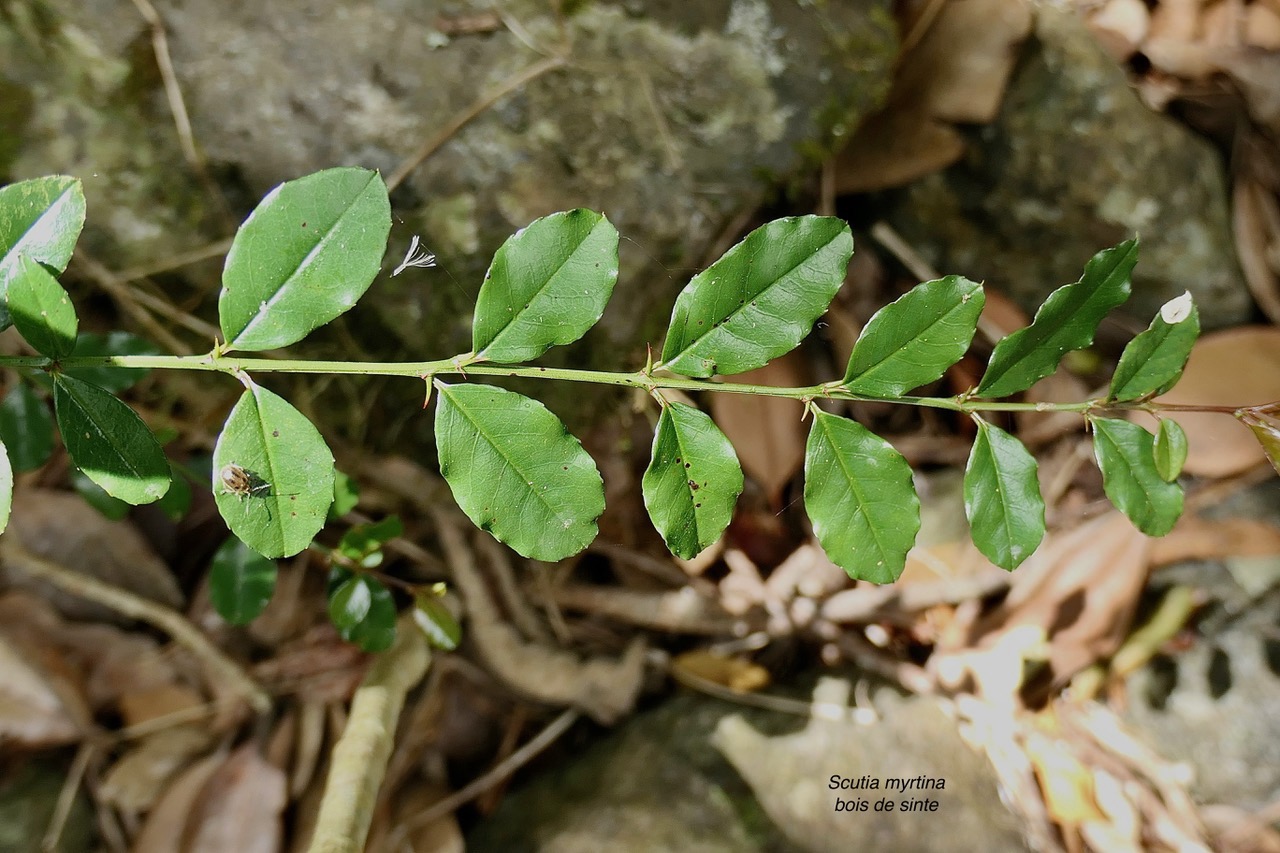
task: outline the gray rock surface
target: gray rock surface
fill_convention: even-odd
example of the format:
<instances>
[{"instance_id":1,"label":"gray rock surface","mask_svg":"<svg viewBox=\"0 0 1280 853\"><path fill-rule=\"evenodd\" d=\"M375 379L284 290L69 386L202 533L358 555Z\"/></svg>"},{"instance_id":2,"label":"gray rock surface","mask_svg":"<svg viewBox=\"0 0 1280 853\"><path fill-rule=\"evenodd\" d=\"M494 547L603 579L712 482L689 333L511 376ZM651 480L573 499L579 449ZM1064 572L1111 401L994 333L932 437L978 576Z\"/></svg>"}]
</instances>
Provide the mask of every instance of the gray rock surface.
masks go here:
<instances>
[{"instance_id":1,"label":"gray rock surface","mask_svg":"<svg viewBox=\"0 0 1280 853\"><path fill-rule=\"evenodd\" d=\"M1130 302L1123 308L1145 325L1164 302L1188 289L1195 296L1206 328L1235 324L1249 316L1252 304L1237 263L1230 233L1223 163L1210 144L1170 118L1151 112L1130 88L1123 71L1092 38L1074 12L1061 6L1037 3L1035 32L1010 83L998 120L976 131L964 161L909 187L892 217L893 224L944 273L959 273L996 285L1032 312L1055 287L1078 279L1086 261L1097 251L1139 233L1142 243Z\"/></svg>"}]
</instances>

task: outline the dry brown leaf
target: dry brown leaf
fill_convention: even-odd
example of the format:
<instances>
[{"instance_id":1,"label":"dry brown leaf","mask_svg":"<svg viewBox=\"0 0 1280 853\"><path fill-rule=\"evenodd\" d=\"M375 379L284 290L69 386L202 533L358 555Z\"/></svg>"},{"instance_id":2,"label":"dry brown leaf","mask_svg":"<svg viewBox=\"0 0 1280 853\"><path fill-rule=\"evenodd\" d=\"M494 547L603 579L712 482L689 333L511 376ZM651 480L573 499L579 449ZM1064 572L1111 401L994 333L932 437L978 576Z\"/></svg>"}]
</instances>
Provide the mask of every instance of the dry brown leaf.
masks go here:
<instances>
[{"instance_id":1,"label":"dry brown leaf","mask_svg":"<svg viewBox=\"0 0 1280 853\"><path fill-rule=\"evenodd\" d=\"M1195 344L1182 378L1170 392L1159 399L1162 403L1210 405L1237 407L1261 405L1280 400L1280 328L1269 326L1248 326L1208 334ZM1266 457L1251 431L1229 415L1197 412L1173 412L1168 415L1177 421L1188 434L1189 452L1185 469L1187 473L1208 477L1223 477L1240 473L1264 461ZM1151 428L1153 420L1145 415L1137 415L1134 419Z\"/></svg>"},{"instance_id":2,"label":"dry brown leaf","mask_svg":"<svg viewBox=\"0 0 1280 853\"><path fill-rule=\"evenodd\" d=\"M836 174L836 191L841 194L876 191L903 185L942 169L958 161L965 152L964 137L954 128L914 109L890 107L864 121L850 143L837 157Z\"/></svg>"},{"instance_id":3,"label":"dry brown leaf","mask_svg":"<svg viewBox=\"0 0 1280 853\"><path fill-rule=\"evenodd\" d=\"M709 681L739 692L755 692L770 685L769 672L764 667L743 658L718 655L706 650L693 650L674 657L671 663L673 677L680 681L682 675L687 675L702 681Z\"/></svg>"},{"instance_id":4,"label":"dry brown leaf","mask_svg":"<svg viewBox=\"0 0 1280 853\"><path fill-rule=\"evenodd\" d=\"M128 814L137 815L150 809L165 791L174 776L190 764L192 758L212 747L213 735L200 726L186 725L162 730L139 740L115 762L106 773L98 792L98 799Z\"/></svg>"},{"instance_id":5,"label":"dry brown leaf","mask_svg":"<svg viewBox=\"0 0 1280 853\"><path fill-rule=\"evenodd\" d=\"M1135 53L1148 34L1151 24L1148 7L1140 0L1110 0L1089 15L1087 21L1089 29L1116 61L1125 62Z\"/></svg>"},{"instance_id":6,"label":"dry brown leaf","mask_svg":"<svg viewBox=\"0 0 1280 853\"><path fill-rule=\"evenodd\" d=\"M41 748L78 742L89 718L88 711L70 680L53 676L36 663L29 652L0 633L0 746L19 745L25 748Z\"/></svg>"},{"instance_id":7,"label":"dry brown leaf","mask_svg":"<svg viewBox=\"0 0 1280 853\"><path fill-rule=\"evenodd\" d=\"M204 759L185 769L168 788L147 817L131 848L131 853L185 853L188 823L207 782L226 760L226 754L215 754Z\"/></svg>"},{"instance_id":8,"label":"dry brown leaf","mask_svg":"<svg viewBox=\"0 0 1280 853\"><path fill-rule=\"evenodd\" d=\"M1280 50L1280 13L1264 4L1256 2L1245 8L1244 41L1250 46L1266 50L1276 51Z\"/></svg>"},{"instance_id":9,"label":"dry brown leaf","mask_svg":"<svg viewBox=\"0 0 1280 853\"><path fill-rule=\"evenodd\" d=\"M204 698L194 689L179 684L165 684L156 687L122 693L117 702L124 727L130 727L184 712L205 704Z\"/></svg>"},{"instance_id":10,"label":"dry brown leaf","mask_svg":"<svg viewBox=\"0 0 1280 853\"><path fill-rule=\"evenodd\" d=\"M282 848L282 813L286 803L286 780L283 772L264 760L253 743L247 743L234 751L209 779L197 800L190 824L190 841L183 853L275 853Z\"/></svg>"},{"instance_id":11,"label":"dry brown leaf","mask_svg":"<svg viewBox=\"0 0 1280 853\"><path fill-rule=\"evenodd\" d=\"M1239 420L1252 431L1261 448L1275 470L1280 474L1280 403L1266 406L1249 408L1237 413Z\"/></svg>"},{"instance_id":12,"label":"dry brown leaf","mask_svg":"<svg viewBox=\"0 0 1280 853\"><path fill-rule=\"evenodd\" d=\"M1252 556L1266 556L1280 554L1280 528L1267 522L1248 518L1205 519L1197 515L1187 514L1182 517L1168 535L1152 541L1151 566L1156 567L1191 560L1216 560L1229 557Z\"/></svg>"},{"instance_id":13,"label":"dry brown leaf","mask_svg":"<svg viewBox=\"0 0 1280 853\"><path fill-rule=\"evenodd\" d=\"M1164 38L1189 41L1196 37L1199 25L1201 0L1163 0L1156 5L1152 14L1151 33L1152 38Z\"/></svg>"},{"instance_id":14,"label":"dry brown leaf","mask_svg":"<svg viewBox=\"0 0 1280 853\"><path fill-rule=\"evenodd\" d=\"M979 326L991 341L998 341L1012 333L1030 324L1031 319L1020 306L1000 290L989 286L984 288L986 298L980 317Z\"/></svg>"},{"instance_id":15,"label":"dry brown leaf","mask_svg":"<svg viewBox=\"0 0 1280 853\"><path fill-rule=\"evenodd\" d=\"M802 420L803 406L797 399L721 393L711 395L710 409L716 423L734 446L743 469L763 488L771 503L777 505L785 488L799 470L804 458L807 429ZM804 359L794 351L760 368L735 376L734 382L797 388L808 383Z\"/></svg>"},{"instance_id":16,"label":"dry brown leaf","mask_svg":"<svg viewBox=\"0 0 1280 853\"><path fill-rule=\"evenodd\" d=\"M1239 260L1251 293L1260 308L1274 322L1280 323L1280 269L1276 268L1280 260L1280 203L1257 182L1242 175L1236 177L1232 198L1233 218L1233 234Z\"/></svg>"},{"instance_id":17,"label":"dry brown leaf","mask_svg":"<svg viewBox=\"0 0 1280 853\"><path fill-rule=\"evenodd\" d=\"M390 816L384 809L380 811L370 831L367 853L399 853L409 849L416 853L465 853L465 842L455 814L448 813L424 825L416 826L405 835L400 827L453 792L440 784L418 779L406 785L404 789L396 794ZM404 842L396 846L391 845L392 839Z\"/></svg>"}]
</instances>

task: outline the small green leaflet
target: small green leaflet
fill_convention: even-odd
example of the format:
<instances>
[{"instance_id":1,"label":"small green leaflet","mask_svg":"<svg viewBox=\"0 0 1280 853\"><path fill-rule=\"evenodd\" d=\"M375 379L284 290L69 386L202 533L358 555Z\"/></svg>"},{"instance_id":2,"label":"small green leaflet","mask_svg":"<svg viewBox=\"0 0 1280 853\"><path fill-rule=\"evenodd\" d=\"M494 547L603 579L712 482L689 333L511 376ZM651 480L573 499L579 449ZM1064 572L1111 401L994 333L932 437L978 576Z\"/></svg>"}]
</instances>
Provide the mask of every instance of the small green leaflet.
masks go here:
<instances>
[{"instance_id":1,"label":"small green leaflet","mask_svg":"<svg viewBox=\"0 0 1280 853\"><path fill-rule=\"evenodd\" d=\"M1154 459L1157 471L1166 482L1174 482L1181 473L1189 451L1188 439L1185 432L1177 422L1169 418L1161 418L1153 449Z\"/></svg>"},{"instance_id":2,"label":"small green leaflet","mask_svg":"<svg viewBox=\"0 0 1280 853\"><path fill-rule=\"evenodd\" d=\"M853 248L852 234L846 222L833 217L805 216L775 220L756 229L708 268L693 278L677 298L667 335L660 366L686 376L704 378L717 373L727 375L753 370L796 347L804 339L843 283Z\"/></svg>"},{"instance_id":3,"label":"small green leaflet","mask_svg":"<svg viewBox=\"0 0 1280 853\"><path fill-rule=\"evenodd\" d=\"M233 408L218 439L213 456L214 495L219 511L233 533L261 555L270 559L292 556L307 547L323 526L333 497L334 466L331 452L312 423L282 398L260 386L251 385ZM224 483L227 475L243 473L246 487L238 492Z\"/></svg>"},{"instance_id":4,"label":"small green leaflet","mask_svg":"<svg viewBox=\"0 0 1280 853\"><path fill-rule=\"evenodd\" d=\"M981 285L959 276L948 276L941 279L921 284L879 311L867 323L854 346L843 383L850 392L871 396L896 396L936 380L963 356L972 341L986 298Z\"/></svg>"},{"instance_id":5,"label":"small green leaflet","mask_svg":"<svg viewBox=\"0 0 1280 853\"><path fill-rule=\"evenodd\" d=\"M353 307L379 272L390 229L390 207L385 184L376 172L355 168L337 168L321 171L281 185L268 194L239 229L226 258L219 304L220 324L228 349L257 351L290 345Z\"/></svg>"},{"instance_id":6,"label":"small green leaflet","mask_svg":"<svg viewBox=\"0 0 1280 853\"><path fill-rule=\"evenodd\" d=\"M1180 378L1192 348L1200 332L1198 313L1189 291L1164 305L1147 329L1135 337L1125 348L1112 379L1110 397L1115 400L1134 400L1150 394L1160 394L1169 390Z\"/></svg>"},{"instance_id":7,"label":"small green leaflet","mask_svg":"<svg viewBox=\"0 0 1280 853\"><path fill-rule=\"evenodd\" d=\"M334 572L336 576L347 578L336 585L330 593L328 610L330 618L344 640L351 642L368 652L378 652L391 648L395 635L396 610L393 598L384 585L375 579L365 575L352 575L342 570Z\"/></svg>"},{"instance_id":8,"label":"small green leaflet","mask_svg":"<svg viewBox=\"0 0 1280 853\"><path fill-rule=\"evenodd\" d=\"M1183 491L1177 484L1166 482L1156 467L1153 436L1140 426L1124 420L1099 418L1092 421L1095 456L1103 477L1104 490L1111 502L1127 516L1139 530L1150 536L1163 536L1170 531L1181 514L1183 506Z\"/></svg>"},{"instance_id":9,"label":"small green leaflet","mask_svg":"<svg viewBox=\"0 0 1280 853\"><path fill-rule=\"evenodd\" d=\"M418 593L415 598L412 616L415 623L424 634L431 645L442 650L451 651L456 649L461 639L461 627L443 599L445 592L444 583L434 585L432 589Z\"/></svg>"},{"instance_id":10,"label":"small green leaflet","mask_svg":"<svg viewBox=\"0 0 1280 853\"><path fill-rule=\"evenodd\" d=\"M258 554L235 536L230 536L214 554L208 583L211 603L222 618L232 625L243 625L253 620L264 611L274 593L277 577L277 564Z\"/></svg>"},{"instance_id":11,"label":"small green leaflet","mask_svg":"<svg viewBox=\"0 0 1280 853\"><path fill-rule=\"evenodd\" d=\"M56 279L45 270L40 264L23 254L18 254L8 273L7 305L12 322L28 343L40 353L53 359L60 359L70 354L75 346L78 320L69 296Z\"/></svg>"},{"instance_id":12,"label":"small green leaflet","mask_svg":"<svg viewBox=\"0 0 1280 853\"><path fill-rule=\"evenodd\" d=\"M6 529L11 512L14 487L13 472L5 444L0 440L0 534Z\"/></svg>"},{"instance_id":13,"label":"small green leaflet","mask_svg":"<svg viewBox=\"0 0 1280 853\"><path fill-rule=\"evenodd\" d=\"M735 503L744 486L744 477L733 447L709 416L693 407L674 401L664 406L655 432L651 460L642 482L644 501L649 514L672 554L690 560L718 539L732 519Z\"/></svg>"},{"instance_id":14,"label":"small green leaflet","mask_svg":"<svg viewBox=\"0 0 1280 853\"><path fill-rule=\"evenodd\" d=\"M539 402L495 386L476 384L447 385L436 379L437 399L435 430L440 471L465 514L476 525L527 558L549 561L564 559L583 550L598 535L596 521L604 509L603 482L593 460L558 418Z\"/></svg>"},{"instance_id":15,"label":"small green leaflet","mask_svg":"<svg viewBox=\"0 0 1280 853\"><path fill-rule=\"evenodd\" d=\"M1065 352L1086 347L1092 343L1098 325L1107 313L1124 302L1130 294L1130 276L1138 256L1138 240L1131 239L1095 255L1088 263L1080 281L1056 289L1039 308L1031 325L1009 335L997 344L975 395L990 398L1004 397L1024 390L1054 371Z\"/></svg>"},{"instance_id":16,"label":"small green leaflet","mask_svg":"<svg viewBox=\"0 0 1280 853\"><path fill-rule=\"evenodd\" d=\"M85 221L86 205L80 180L67 176L51 176L16 183L0 189L0 331L12 324L6 306L7 281L19 253L60 273L65 270Z\"/></svg>"},{"instance_id":17,"label":"small green leaflet","mask_svg":"<svg viewBox=\"0 0 1280 853\"><path fill-rule=\"evenodd\" d=\"M383 544L403 534L403 526L398 516L393 515L373 523L358 525L349 529L342 537L337 547L336 551L348 560L364 569L372 569L382 564L384 559Z\"/></svg>"},{"instance_id":18,"label":"small green leaflet","mask_svg":"<svg viewBox=\"0 0 1280 853\"><path fill-rule=\"evenodd\" d=\"M473 330L473 350L478 359L501 363L515 363L536 358L552 346L570 343L581 337L600 319L618 277L618 232L603 215L582 208L542 217L510 237L497 251L477 297Z\"/></svg>"},{"instance_id":19,"label":"small green leaflet","mask_svg":"<svg viewBox=\"0 0 1280 853\"><path fill-rule=\"evenodd\" d=\"M140 417L120 400L96 386L67 375L54 374L56 418L72 463L111 496L135 505L154 502L164 495L170 485L170 466L159 443Z\"/></svg>"},{"instance_id":20,"label":"small green leaflet","mask_svg":"<svg viewBox=\"0 0 1280 853\"><path fill-rule=\"evenodd\" d=\"M814 419L806 445L804 500L816 536L829 557L855 579L888 584L900 577L920 526L920 503L912 481L912 472L906 460L883 439L853 420L812 409Z\"/></svg>"},{"instance_id":21,"label":"small green leaflet","mask_svg":"<svg viewBox=\"0 0 1280 853\"><path fill-rule=\"evenodd\" d=\"M54 445L53 421L46 403L26 382L18 381L0 403L0 439L8 446L12 467L19 472L33 470L41 466L48 460Z\"/></svg>"},{"instance_id":22,"label":"small green leaflet","mask_svg":"<svg viewBox=\"0 0 1280 853\"><path fill-rule=\"evenodd\" d=\"M1035 459L1016 437L982 420L966 469L964 483L965 511L970 523L972 539L982 554L1005 570L1012 571L1037 549L1045 533L1045 505L1040 490Z\"/></svg>"}]
</instances>

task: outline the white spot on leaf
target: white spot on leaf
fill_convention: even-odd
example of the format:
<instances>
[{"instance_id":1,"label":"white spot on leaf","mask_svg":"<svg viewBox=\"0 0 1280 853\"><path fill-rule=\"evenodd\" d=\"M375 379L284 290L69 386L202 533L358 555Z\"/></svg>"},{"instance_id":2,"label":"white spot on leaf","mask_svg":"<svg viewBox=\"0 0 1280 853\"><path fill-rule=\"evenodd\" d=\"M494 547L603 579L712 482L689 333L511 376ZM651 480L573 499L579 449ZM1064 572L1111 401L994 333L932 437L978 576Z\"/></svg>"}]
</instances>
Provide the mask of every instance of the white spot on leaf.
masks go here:
<instances>
[{"instance_id":1,"label":"white spot on leaf","mask_svg":"<svg viewBox=\"0 0 1280 853\"><path fill-rule=\"evenodd\" d=\"M1181 322L1189 317L1193 306L1193 300L1190 292L1185 292L1180 296L1175 298L1164 304L1160 310L1160 316L1165 323L1173 325Z\"/></svg>"}]
</instances>

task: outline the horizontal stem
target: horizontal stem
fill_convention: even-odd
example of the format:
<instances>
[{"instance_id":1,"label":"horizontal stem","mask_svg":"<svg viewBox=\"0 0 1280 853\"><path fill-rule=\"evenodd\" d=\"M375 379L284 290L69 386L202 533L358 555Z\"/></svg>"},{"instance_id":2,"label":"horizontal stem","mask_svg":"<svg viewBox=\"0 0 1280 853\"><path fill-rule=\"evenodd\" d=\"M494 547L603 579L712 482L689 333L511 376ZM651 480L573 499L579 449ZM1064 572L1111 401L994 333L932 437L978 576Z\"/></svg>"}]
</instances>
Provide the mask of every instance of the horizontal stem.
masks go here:
<instances>
[{"instance_id":1,"label":"horizontal stem","mask_svg":"<svg viewBox=\"0 0 1280 853\"><path fill-rule=\"evenodd\" d=\"M1156 411L1161 410L1233 412L1227 407L1181 405L1166 407L1154 402L1108 402L1097 400L1063 403L1004 402L975 399L963 395L954 397L888 397L861 395L842 390L835 384L790 387L724 382L639 372L616 372L522 365L512 366L468 362L469 356L418 362L362 362L272 359L209 354L194 356L134 355L108 356L70 356L57 361L57 370L110 367L142 369L170 369L218 372L233 375L274 373L394 376L422 379L445 375L535 378L636 388L648 392L663 390L729 393L797 399L803 401L821 399L902 404L964 412L1074 412L1082 415L1107 409ZM54 366L50 359L37 356L0 356L0 368L48 369Z\"/></svg>"}]
</instances>

